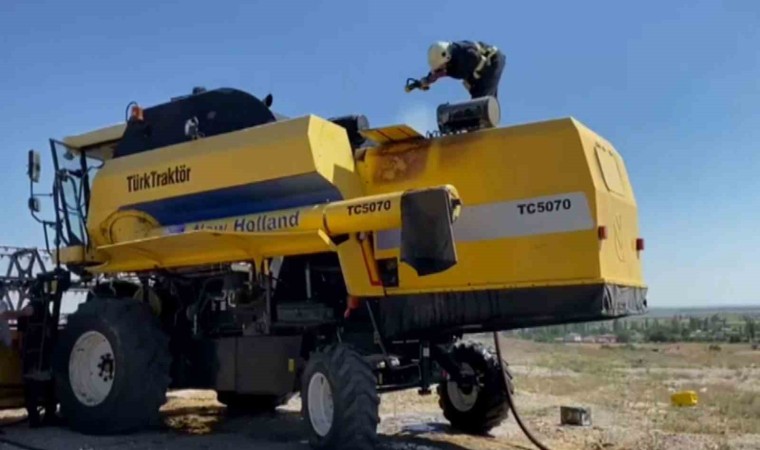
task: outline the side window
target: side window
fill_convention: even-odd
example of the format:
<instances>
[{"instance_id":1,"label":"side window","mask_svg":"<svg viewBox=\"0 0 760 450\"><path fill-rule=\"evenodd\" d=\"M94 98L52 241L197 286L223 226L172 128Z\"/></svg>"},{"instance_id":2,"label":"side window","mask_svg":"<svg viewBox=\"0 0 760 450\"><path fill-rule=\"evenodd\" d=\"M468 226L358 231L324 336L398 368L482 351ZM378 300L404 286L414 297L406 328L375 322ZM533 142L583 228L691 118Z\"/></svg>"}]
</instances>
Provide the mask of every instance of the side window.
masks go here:
<instances>
[{"instance_id":1,"label":"side window","mask_svg":"<svg viewBox=\"0 0 760 450\"><path fill-rule=\"evenodd\" d=\"M56 189L57 213L56 217L60 220L63 233L62 240L65 245L74 245L87 242L86 224L90 191L93 180L102 163L91 158L82 157L80 153L74 151L63 143L51 140L55 169L57 176L55 182Z\"/></svg>"},{"instance_id":2,"label":"side window","mask_svg":"<svg viewBox=\"0 0 760 450\"><path fill-rule=\"evenodd\" d=\"M595 149L596 157L607 189L611 192L622 196L626 194L619 166L617 155L615 155L613 151L606 148L599 144L596 144Z\"/></svg>"}]
</instances>

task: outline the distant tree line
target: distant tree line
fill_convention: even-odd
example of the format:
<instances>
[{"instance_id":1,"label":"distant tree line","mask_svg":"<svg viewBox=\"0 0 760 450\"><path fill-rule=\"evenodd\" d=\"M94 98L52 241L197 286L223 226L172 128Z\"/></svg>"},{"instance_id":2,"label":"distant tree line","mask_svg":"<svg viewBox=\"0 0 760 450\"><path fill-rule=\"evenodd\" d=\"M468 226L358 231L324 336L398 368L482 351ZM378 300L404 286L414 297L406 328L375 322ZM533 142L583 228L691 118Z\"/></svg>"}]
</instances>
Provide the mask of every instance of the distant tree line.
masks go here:
<instances>
[{"instance_id":1,"label":"distant tree line","mask_svg":"<svg viewBox=\"0 0 760 450\"><path fill-rule=\"evenodd\" d=\"M614 335L619 343L638 342L651 342L655 343L670 342L756 342L760 333L760 315L754 316L749 315L739 316L717 313L704 317L675 315L669 318L634 317L607 321L557 325L518 330L513 333L527 339L546 342L571 339L575 336L588 337Z\"/></svg>"}]
</instances>

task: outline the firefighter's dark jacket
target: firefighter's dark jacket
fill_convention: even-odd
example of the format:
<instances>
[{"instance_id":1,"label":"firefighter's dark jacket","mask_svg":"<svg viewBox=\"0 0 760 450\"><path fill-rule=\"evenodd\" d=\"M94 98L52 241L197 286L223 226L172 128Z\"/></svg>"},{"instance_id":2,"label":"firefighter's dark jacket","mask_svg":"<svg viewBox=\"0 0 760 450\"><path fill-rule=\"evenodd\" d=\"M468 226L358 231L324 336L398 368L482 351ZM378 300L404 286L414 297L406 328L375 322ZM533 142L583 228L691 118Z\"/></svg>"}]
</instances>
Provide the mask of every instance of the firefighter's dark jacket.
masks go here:
<instances>
[{"instance_id":1,"label":"firefighter's dark jacket","mask_svg":"<svg viewBox=\"0 0 760 450\"><path fill-rule=\"evenodd\" d=\"M473 75L481 60L481 55L475 43L471 41L458 41L452 43L450 47L451 54L451 58L445 67L446 75L452 78L466 81L472 85L476 81ZM478 41L482 48L490 48L488 44ZM432 73L428 73L428 77L432 77Z\"/></svg>"}]
</instances>

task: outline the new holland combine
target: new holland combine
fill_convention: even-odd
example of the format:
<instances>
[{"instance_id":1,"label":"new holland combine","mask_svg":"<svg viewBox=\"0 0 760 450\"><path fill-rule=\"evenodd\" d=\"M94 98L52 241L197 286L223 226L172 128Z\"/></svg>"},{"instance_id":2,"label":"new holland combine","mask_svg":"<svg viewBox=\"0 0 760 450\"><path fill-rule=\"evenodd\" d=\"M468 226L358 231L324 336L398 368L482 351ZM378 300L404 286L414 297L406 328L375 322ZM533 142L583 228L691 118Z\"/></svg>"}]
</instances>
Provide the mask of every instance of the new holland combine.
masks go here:
<instances>
[{"instance_id":1,"label":"new holland combine","mask_svg":"<svg viewBox=\"0 0 760 450\"><path fill-rule=\"evenodd\" d=\"M425 136L405 124L371 129L363 115L327 119L311 115L288 119L272 111L272 96L263 100L237 89L200 90L148 108L132 105L126 122L52 143L54 219L39 219L52 234L50 246L58 267L37 277L35 304L41 306L44 332L23 350L25 379L55 385L55 400L70 427L86 434L133 432L156 422L168 389L195 388L217 390L219 400L233 410L270 411L299 393L314 448L368 449L375 445L380 393L405 389L430 394L435 384L444 416L458 429L471 433L485 433L508 417L507 389L498 357L463 338L467 334L573 322L605 320L646 311L646 288L642 281L637 207L622 157L609 142L572 118L498 128L498 105L490 97L438 108L439 131ZM58 331L61 295L74 284L89 287L88 297ZM29 173L33 187L40 177L40 155L30 151ZM36 218L40 207L35 193L29 203Z\"/></svg>"}]
</instances>

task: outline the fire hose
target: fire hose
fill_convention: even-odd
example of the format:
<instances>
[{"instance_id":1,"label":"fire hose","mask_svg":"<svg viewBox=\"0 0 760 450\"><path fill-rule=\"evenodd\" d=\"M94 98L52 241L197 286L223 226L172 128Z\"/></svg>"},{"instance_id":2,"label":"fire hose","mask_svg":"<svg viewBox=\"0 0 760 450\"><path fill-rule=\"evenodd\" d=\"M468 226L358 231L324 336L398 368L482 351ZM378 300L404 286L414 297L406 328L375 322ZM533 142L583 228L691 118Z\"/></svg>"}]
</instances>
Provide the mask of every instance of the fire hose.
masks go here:
<instances>
[{"instance_id":1,"label":"fire hose","mask_svg":"<svg viewBox=\"0 0 760 450\"><path fill-rule=\"evenodd\" d=\"M500 341L498 336L498 332L493 333L495 347L499 364L503 379L505 391L506 391L509 407L513 414L518 425L526 436L535 446L541 450L550 450L547 446L540 442L531 432L524 423L515 405L509 385L510 385L504 366L501 351Z\"/></svg>"}]
</instances>

